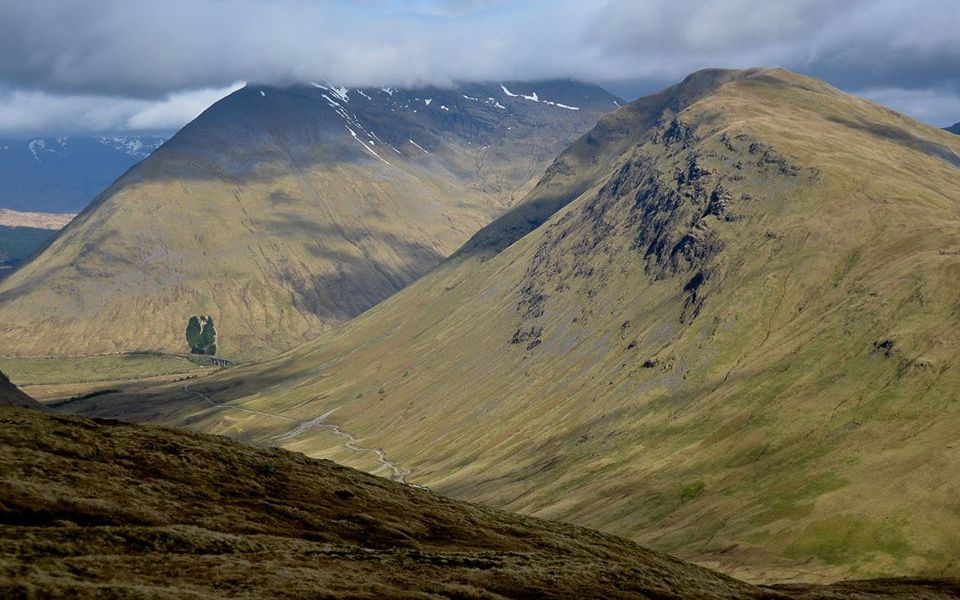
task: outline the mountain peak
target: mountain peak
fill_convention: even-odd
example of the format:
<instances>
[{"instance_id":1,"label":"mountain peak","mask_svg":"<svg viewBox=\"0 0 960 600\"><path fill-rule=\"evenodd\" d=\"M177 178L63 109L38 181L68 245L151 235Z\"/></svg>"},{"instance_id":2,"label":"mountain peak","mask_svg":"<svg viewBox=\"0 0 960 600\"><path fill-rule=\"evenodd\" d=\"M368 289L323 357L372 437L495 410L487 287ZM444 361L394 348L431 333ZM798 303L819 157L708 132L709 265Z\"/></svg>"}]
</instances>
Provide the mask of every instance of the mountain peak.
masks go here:
<instances>
[{"instance_id":1,"label":"mountain peak","mask_svg":"<svg viewBox=\"0 0 960 600\"><path fill-rule=\"evenodd\" d=\"M458 252L458 256L484 255L501 250L537 227L603 176L610 163L657 132L670 136L663 128L674 124L697 138L722 133L723 125L741 122L745 125L764 121L783 120L782 116L795 112L799 118L818 120L823 125L841 123L864 130L871 128L871 120L851 97L820 80L783 69L758 67L749 69L702 69L687 76L679 83L654 94L640 98L603 117L595 128L573 144L555 160L531 194L520 204L480 231ZM935 141L916 139L901 128L911 128L920 124L899 115L896 120L904 122L902 127L877 130L885 140L910 144L952 164L960 163L960 157L952 150ZM694 118L695 110L684 116L693 106L702 104L710 107L708 118ZM812 93L819 97L820 106L808 103ZM780 103L796 110L783 110L783 115L777 115ZM708 129L700 132L694 131L702 125Z\"/></svg>"}]
</instances>

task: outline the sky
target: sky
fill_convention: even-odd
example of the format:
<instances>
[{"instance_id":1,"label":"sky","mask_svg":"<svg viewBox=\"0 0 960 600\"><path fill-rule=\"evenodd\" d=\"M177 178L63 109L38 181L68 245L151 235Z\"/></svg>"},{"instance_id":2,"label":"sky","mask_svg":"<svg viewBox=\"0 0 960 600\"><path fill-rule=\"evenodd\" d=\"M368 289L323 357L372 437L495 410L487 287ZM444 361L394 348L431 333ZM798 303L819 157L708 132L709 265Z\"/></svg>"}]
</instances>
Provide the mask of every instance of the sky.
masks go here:
<instances>
[{"instance_id":1,"label":"sky","mask_svg":"<svg viewBox=\"0 0 960 600\"><path fill-rule=\"evenodd\" d=\"M779 66L825 79L839 87L941 127L960 120L960 0L163 0L1 0L0 5L0 136L63 135L103 132L176 130L218 99L248 82L283 84L324 78L344 86L446 85L456 81L573 77L599 84L629 100L663 88L699 68Z\"/></svg>"}]
</instances>

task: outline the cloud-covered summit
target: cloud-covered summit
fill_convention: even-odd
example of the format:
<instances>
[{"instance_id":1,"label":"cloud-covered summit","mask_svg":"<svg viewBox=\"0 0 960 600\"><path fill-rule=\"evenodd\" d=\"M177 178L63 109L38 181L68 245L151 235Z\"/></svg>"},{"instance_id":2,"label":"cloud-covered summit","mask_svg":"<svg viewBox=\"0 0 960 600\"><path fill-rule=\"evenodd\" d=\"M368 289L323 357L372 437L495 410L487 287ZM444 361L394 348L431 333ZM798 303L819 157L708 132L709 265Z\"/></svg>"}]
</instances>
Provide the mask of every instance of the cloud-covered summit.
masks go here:
<instances>
[{"instance_id":1,"label":"cloud-covered summit","mask_svg":"<svg viewBox=\"0 0 960 600\"><path fill-rule=\"evenodd\" d=\"M821 77L842 88L866 94L934 123L956 121L960 96L960 4L951 0L874 0L769 2L762 0L608 0L597 3L578 0L354 0L167 0L161 3L144 0L47 0L43 2L9 0L0 5L0 110L17 117L0 118L0 131L20 130L60 126L71 119L79 129L140 128L144 124L174 127L210 97L230 89L238 80L283 83L324 77L348 86L442 84L457 80L529 79L570 76L605 84L625 96L643 93L702 67L782 66Z\"/></svg>"}]
</instances>

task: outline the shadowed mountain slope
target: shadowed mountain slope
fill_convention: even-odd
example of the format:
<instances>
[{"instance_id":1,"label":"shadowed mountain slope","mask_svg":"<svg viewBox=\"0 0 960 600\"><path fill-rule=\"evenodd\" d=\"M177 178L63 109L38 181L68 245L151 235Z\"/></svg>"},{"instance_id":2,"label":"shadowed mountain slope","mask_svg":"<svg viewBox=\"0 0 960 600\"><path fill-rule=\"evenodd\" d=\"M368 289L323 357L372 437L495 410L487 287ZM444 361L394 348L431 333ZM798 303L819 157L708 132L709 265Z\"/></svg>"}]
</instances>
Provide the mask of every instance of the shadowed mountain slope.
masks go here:
<instances>
[{"instance_id":1,"label":"shadowed mountain slope","mask_svg":"<svg viewBox=\"0 0 960 600\"><path fill-rule=\"evenodd\" d=\"M951 126L946 128L946 130L952 133L959 134L960 134L960 122L958 122Z\"/></svg>"},{"instance_id":2,"label":"shadowed mountain slope","mask_svg":"<svg viewBox=\"0 0 960 600\"><path fill-rule=\"evenodd\" d=\"M0 372L0 406L28 408L41 408L41 406L29 396L21 391L13 384L9 380L3 372Z\"/></svg>"},{"instance_id":3,"label":"shadowed mountain slope","mask_svg":"<svg viewBox=\"0 0 960 600\"><path fill-rule=\"evenodd\" d=\"M250 84L214 105L110 187L39 255L0 284L0 347L13 356L67 356L136 351L188 353L183 331L191 315L214 316L220 353L231 358L263 357L284 350L362 312L425 273L530 189L554 155L595 124L600 115L616 107L616 99L596 86L564 80L532 83L466 84L448 89L346 89L318 83L282 89Z\"/></svg>"},{"instance_id":4,"label":"shadowed mountain slope","mask_svg":"<svg viewBox=\"0 0 960 600\"><path fill-rule=\"evenodd\" d=\"M372 471L380 467L375 454L346 448L336 431L347 432L364 448L381 448L407 479L455 497L595 527L755 580L958 573L960 466L960 342L960 139L814 80L781 70L699 71L677 87L617 110L558 159L523 204L480 234L455 258L355 320L273 360L176 387L102 397L67 405L76 412L179 424L286 447Z\"/></svg>"},{"instance_id":5,"label":"shadowed mountain slope","mask_svg":"<svg viewBox=\"0 0 960 600\"><path fill-rule=\"evenodd\" d=\"M224 438L0 407L2 457L0 464L0 592L4 597L145 598L199 597L582 598L586 597L679 599L898 598L956 598L960 584L950 581L884 581L772 589L753 586L604 534L458 502L331 463L276 449L255 450Z\"/></svg>"}]
</instances>

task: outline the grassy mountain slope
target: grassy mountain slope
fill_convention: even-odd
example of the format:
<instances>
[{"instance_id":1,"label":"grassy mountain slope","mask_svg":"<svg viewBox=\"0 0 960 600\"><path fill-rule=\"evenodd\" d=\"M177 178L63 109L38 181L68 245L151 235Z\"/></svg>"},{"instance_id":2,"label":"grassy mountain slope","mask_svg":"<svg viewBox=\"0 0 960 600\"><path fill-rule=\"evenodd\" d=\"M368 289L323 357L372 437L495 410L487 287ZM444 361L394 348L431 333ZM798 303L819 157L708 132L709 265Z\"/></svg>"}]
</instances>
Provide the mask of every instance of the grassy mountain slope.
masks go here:
<instances>
[{"instance_id":1,"label":"grassy mountain slope","mask_svg":"<svg viewBox=\"0 0 960 600\"><path fill-rule=\"evenodd\" d=\"M779 70L700 71L673 89L615 111L555 162L520 210L533 217L495 222L452 260L357 319L275 360L147 394L106 396L68 405L77 412L180 424L286 447L370 470L378 468L374 453L351 451L330 431L334 424L370 448L381 447L411 480L455 497L598 528L752 579L960 573L959 547L960 428L960 291L960 139L806 77ZM301 424L291 435L289 418Z\"/></svg>"},{"instance_id":2,"label":"grassy mountain slope","mask_svg":"<svg viewBox=\"0 0 960 600\"><path fill-rule=\"evenodd\" d=\"M373 597L548 598L552 597L717 598L956 598L960 592L956 581L893 581L767 589L752 586L609 535L452 501L431 493L282 450L254 450L224 438L0 407L2 456L0 464L0 592L6 597L325 597Z\"/></svg>"},{"instance_id":3,"label":"grassy mountain slope","mask_svg":"<svg viewBox=\"0 0 960 600\"><path fill-rule=\"evenodd\" d=\"M192 314L215 317L220 354L238 359L269 355L286 349L369 308L426 272L531 188L553 156L615 106L615 98L594 86L566 80L533 83L467 84L449 89L389 90L346 90L320 84L280 88L251 85L221 100L111 186L39 255L0 284L0 345L7 356L69 356L138 351L188 353L183 330Z\"/></svg>"}]
</instances>

